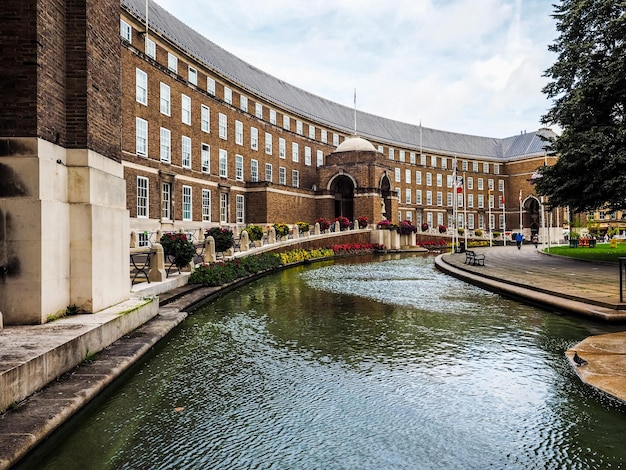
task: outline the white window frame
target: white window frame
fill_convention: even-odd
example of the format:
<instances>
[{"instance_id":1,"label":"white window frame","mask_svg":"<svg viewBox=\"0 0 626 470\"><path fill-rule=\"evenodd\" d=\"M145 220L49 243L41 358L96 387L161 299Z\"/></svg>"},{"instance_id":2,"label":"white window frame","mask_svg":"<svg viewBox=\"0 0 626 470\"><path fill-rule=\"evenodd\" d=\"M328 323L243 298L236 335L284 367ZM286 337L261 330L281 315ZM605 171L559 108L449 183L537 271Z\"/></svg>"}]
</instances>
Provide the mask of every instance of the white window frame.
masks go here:
<instances>
[{"instance_id":1,"label":"white window frame","mask_svg":"<svg viewBox=\"0 0 626 470\"><path fill-rule=\"evenodd\" d=\"M390 160L395 160L395 149L391 147L390 146L388 151L389 159Z\"/></svg>"},{"instance_id":2,"label":"white window frame","mask_svg":"<svg viewBox=\"0 0 626 470\"><path fill-rule=\"evenodd\" d=\"M170 86L162 82L160 84L160 112L165 115L171 116L171 91Z\"/></svg>"},{"instance_id":3,"label":"white window frame","mask_svg":"<svg viewBox=\"0 0 626 470\"><path fill-rule=\"evenodd\" d=\"M171 163L171 132L169 129L161 127L160 130L160 161L166 163Z\"/></svg>"},{"instance_id":4,"label":"white window frame","mask_svg":"<svg viewBox=\"0 0 626 470\"><path fill-rule=\"evenodd\" d=\"M306 166L311 166L311 162L312 154L311 147L307 146L305 146L304 151L305 149L304 156L304 162Z\"/></svg>"},{"instance_id":5,"label":"white window frame","mask_svg":"<svg viewBox=\"0 0 626 470\"><path fill-rule=\"evenodd\" d=\"M229 177L228 176L228 154L226 150L224 149L219 149L219 176L225 178Z\"/></svg>"},{"instance_id":6,"label":"white window frame","mask_svg":"<svg viewBox=\"0 0 626 470\"><path fill-rule=\"evenodd\" d=\"M422 205L423 202L422 197L422 190L418 189L417 191L416 189L416 205Z\"/></svg>"},{"instance_id":7,"label":"white window frame","mask_svg":"<svg viewBox=\"0 0 626 470\"><path fill-rule=\"evenodd\" d=\"M295 162L299 162L299 147L298 143L294 142L292 142L292 161Z\"/></svg>"},{"instance_id":8,"label":"white window frame","mask_svg":"<svg viewBox=\"0 0 626 470\"><path fill-rule=\"evenodd\" d=\"M137 218L149 218L149 178L142 176L137 176L136 184L137 184L136 190L137 192Z\"/></svg>"},{"instance_id":9,"label":"white window frame","mask_svg":"<svg viewBox=\"0 0 626 470\"><path fill-rule=\"evenodd\" d=\"M191 221L193 216L192 208L192 187L187 185L182 185L182 221Z\"/></svg>"},{"instance_id":10,"label":"white window frame","mask_svg":"<svg viewBox=\"0 0 626 470\"><path fill-rule=\"evenodd\" d=\"M244 224L245 222L245 196L241 194L237 194L236 197L236 223L240 224Z\"/></svg>"},{"instance_id":11,"label":"white window frame","mask_svg":"<svg viewBox=\"0 0 626 470\"><path fill-rule=\"evenodd\" d=\"M328 142L327 133L328 135L327 130L323 129L321 131L321 141L322 143L326 143Z\"/></svg>"},{"instance_id":12,"label":"white window frame","mask_svg":"<svg viewBox=\"0 0 626 470\"><path fill-rule=\"evenodd\" d=\"M285 185L286 185L286 168L281 166L279 168L279 179L278 184Z\"/></svg>"},{"instance_id":13,"label":"white window frame","mask_svg":"<svg viewBox=\"0 0 626 470\"><path fill-rule=\"evenodd\" d=\"M268 163L266 163L265 166L265 181L270 182L274 181L273 180L273 168L272 164Z\"/></svg>"},{"instance_id":14,"label":"white window frame","mask_svg":"<svg viewBox=\"0 0 626 470\"><path fill-rule=\"evenodd\" d=\"M309 132L308 134L309 138L314 140L316 136L316 129L314 125L309 124Z\"/></svg>"},{"instance_id":15,"label":"white window frame","mask_svg":"<svg viewBox=\"0 0 626 470\"><path fill-rule=\"evenodd\" d=\"M279 158L284 159L286 159L286 142L284 138L279 138Z\"/></svg>"},{"instance_id":16,"label":"white window frame","mask_svg":"<svg viewBox=\"0 0 626 470\"><path fill-rule=\"evenodd\" d=\"M204 173L210 174L210 145L205 143L201 143L201 171Z\"/></svg>"},{"instance_id":17,"label":"white window frame","mask_svg":"<svg viewBox=\"0 0 626 470\"><path fill-rule=\"evenodd\" d=\"M283 128L286 130L290 130L290 117L287 115L283 114Z\"/></svg>"},{"instance_id":18,"label":"white window frame","mask_svg":"<svg viewBox=\"0 0 626 470\"><path fill-rule=\"evenodd\" d=\"M263 117L263 106L262 104L257 102L256 104L255 102L255 116L260 119L264 118Z\"/></svg>"},{"instance_id":19,"label":"white window frame","mask_svg":"<svg viewBox=\"0 0 626 470\"><path fill-rule=\"evenodd\" d=\"M426 166L427 164L427 155L423 154L420 154L420 165L422 166Z\"/></svg>"},{"instance_id":20,"label":"white window frame","mask_svg":"<svg viewBox=\"0 0 626 470\"><path fill-rule=\"evenodd\" d=\"M422 175L421 171L416 171L415 174L415 184L421 185L422 183Z\"/></svg>"},{"instance_id":21,"label":"white window frame","mask_svg":"<svg viewBox=\"0 0 626 470\"><path fill-rule=\"evenodd\" d=\"M215 96L216 92L216 83L214 79L210 77L207 77L207 91L209 95Z\"/></svg>"},{"instance_id":22,"label":"white window frame","mask_svg":"<svg viewBox=\"0 0 626 470\"><path fill-rule=\"evenodd\" d=\"M259 166L258 164L258 160L254 159L251 159L250 172L250 181L253 182L258 182L259 180L259 175L258 170Z\"/></svg>"},{"instance_id":23,"label":"white window frame","mask_svg":"<svg viewBox=\"0 0 626 470\"><path fill-rule=\"evenodd\" d=\"M257 151L258 151L258 129L255 127L251 127L250 130L250 145L252 150Z\"/></svg>"},{"instance_id":24,"label":"white window frame","mask_svg":"<svg viewBox=\"0 0 626 470\"><path fill-rule=\"evenodd\" d=\"M303 135L303 125L302 121L298 120L296 120L296 133L300 135Z\"/></svg>"},{"instance_id":25,"label":"white window frame","mask_svg":"<svg viewBox=\"0 0 626 470\"><path fill-rule=\"evenodd\" d=\"M171 214L171 195L172 187L171 183L167 182L163 182L161 186L161 216L162 220L166 220L168 221L172 219Z\"/></svg>"},{"instance_id":26,"label":"white window frame","mask_svg":"<svg viewBox=\"0 0 626 470\"><path fill-rule=\"evenodd\" d=\"M173 55L172 53L168 52L168 69L173 72L177 74L178 72L178 60L177 56Z\"/></svg>"},{"instance_id":27,"label":"white window frame","mask_svg":"<svg viewBox=\"0 0 626 470\"><path fill-rule=\"evenodd\" d=\"M240 120L235 120L235 144L243 146L244 144L244 139L243 124Z\"/></svg>"},{"instance_id":28,"label":"white window frame","mask_svg":"<svg viewBox=\"0 0 626 470\"><path fill-rule=\"evenodd\" d=\"M140 156L147 157L148 153L148 121L138 117L136 117L136 154Z\"/></svg>"},{"instance_id":29,"label":"white window frame","mask_svg":"<svg viewBox=\"0 0 626 470\"><path fill-rule=\"evenodd\" d=\"M185 94L181 94L181 117L182 123L187 125L191 125L191 98Z\"/></svg>"},{"instance_id":30,"label":"white window frame","mask_svg":"<svg viewBox=\"0 0 626 470\"><path fill-rule=\"evenodd\" d=\"M126 41L130 43L132 43L132 27L128 23L123 20L120 19L120 36Z\"/></svg>"},{"instance_id":31,"label":"white window frame","mask_svg":"<svg viewBox=\"0 0 626 470\"><path fill-rule=\"evenodd\" d=\"M411 188L406 188L405 191L405 203L407 204L411 204L412 195L412 191Z\"/></svg>"},{"instance_id":32,"label":"white window frame","mask_svg":"<svg viewBox=\"0 0 626 470\"><path fill-rule=\"evenodd\" d=\"M399 150L399 161L401 162L405 162L406 154L405 150Z\"/></svg>"},{"instance_id":33,"label":"white window frame","mask_svg":"<svg viewBox=\"0 0 626 470\"><path fill-rule=\"evenodd\" d=\"M232 105L232 89L228 87L224 86L223 93L225 102Z\"/></svg>"},{"instance_id":34,"label":"white window frame","mask_svg":"<svg viewBox=\"0 0 626 470\"><path fill-rule=\"evenodd\" d=\"M198 70L190 65L188 67L188 82L194 85L197 86L198 74Z\"/></svg>"},{"instance_id":35,"label":"white window frame","mask_svg":"<svg viewBox=\"0 0 626 470\"><path fill-rule=\"evenodd\" d=\"M211 191L208 189L202 189L202 222L211 222Z\"/></svg>"},{"instance_id":36,"label":"white window frame","mask_svg":"<svg viewBox=\"0 0 626 470\"><path fill-rule=\"evenodd\" d=\"M248 99L246 96L242 95L240 95L240 108L242 111L247 113L248 111Z\"/></svg>"},{"instance_id":37,"label":"white window frame","mask_svg":"<svg viewBox=\"0 0 626 470\"><path fill-rule=\"evenodd\" d=\"M220 193L220 223L228 223L228 204L229 206L228 199L228 194L226 193Z\"/></svg>"},{"instance_id":38,"label":"white window frame","mask_svg":"<svg viewBox=\"0 0 626 470\"><path fill-rule=\"evenodd\" d=\"M333 133L333 146L337 147L339 144L339 135L337 133Z\"/></svg>"},{"instance_id":39,"label":"white window frame","mask_svg":"<svg viewBox=\"0 0 626 470\"><path fill-rule=\"evenodd\" d=\"M426 204L427 206L431 206L432 204L432 191L428 190L427 192L426 190Z\"/></svg>"},{"instance_id":40,"label":"white window frame","mask_svg":"<svg viewBox=\"0 0 626 470\"><path fill-rule=\"evenodd\" d=\"M148 78L147 73L140 69L136 67L136 101L141 104L147 106L148 102Z\"/></svg>"},{"instance_id":41,"label":"white window frame","mask_svg":"<svg viewBox=\"0 0 626 470\"><path fill-rule=\"evenodd\" d=\"M224 113L219 113L219 138L223 140L227 140L227 117Z\"/></svg>"},{"instance_id":42,"label":"white window frame","mask_svg":"<svg viewBox=\"0 0 626 470\"><path fill-rule=\"evenodd\" d=\"M275 125L276 125L276 120L277 118L276 111L272 109L270 109L269 116L270 124Z\"/></svg>"},{"instance_id":43,"label":"white window frame","mask_svg":"<svg viewBox=\"0 0 626 470\"><path fill-rule=\"evenodd\" d=\"M265 153L268 155L272 155L273 151L273 143L272 134L266 132L265 135Z\"/></svg>"},{"instance_id":44,"label":"white window frame","mask_svg":"<svg viewBox=\"0 0 626 470\"><path fill-rule=\"evenodd\" d=\"M244 160L242 155L236 154L235 159L235 179L238 181L244 181Z\"/></svg>"},{"instance_id":45,"label":"white window frame","mask_svg":"<svg viewBox=\"0 0 626 470\"><path fill-rule=\"evenodd\" d=\"M145 50L145 54L149 57L153 59L156 59L156 43L146 36L145 39L145 44L144 46Z\"/></svg>"},{"instance_id":46,"label":"white window frame","mask_svg":"<svg viewBox=\"0 0 626 470\"><path fill-rule=\"evenodd\" d=\"M297 170L292 170L292 186L298 188L299 186L299 171Z\"/></svg>"},{"instance_id":47,"label":"white window frame","mask_svg":"<svg viewBox=\"0 0 626 470\"><path fill-rule=\"evenodd\" d=\"M181 141L181 167L191 169L192 157L192 141L190 137L186 136L182 136Z\"/></svg>"},{"instance_id":48,"label":"white window frame","mask_svg":"<svg viewBox=\"0 0 626 470\"><path fill-rule=\"evenodd\" d=\"M323 153L323 151L318 149L316 152L316 166L318 167L323 166L324 162Z\"/></svg>"},{"instance_id":49,"label":"white window frame","mask_svg":"<svg viewBox=\"0 0 626 470\"><path fill-rule=\"evenodd\" d=\"M201 129L203 132L210 133L210 108L206 105L202 104L201 107Z\"/></svg>"},{"instance_id":50,"label":"white window frame","mask_svg":"<svg viewBox=\"0 0 626 470\"><path fill-rule=\"evenodd\" d=\"M401 182L401 169L399 168L395 168L394 171L394 178L397 183Z\"/></svg>"}]
</instances>

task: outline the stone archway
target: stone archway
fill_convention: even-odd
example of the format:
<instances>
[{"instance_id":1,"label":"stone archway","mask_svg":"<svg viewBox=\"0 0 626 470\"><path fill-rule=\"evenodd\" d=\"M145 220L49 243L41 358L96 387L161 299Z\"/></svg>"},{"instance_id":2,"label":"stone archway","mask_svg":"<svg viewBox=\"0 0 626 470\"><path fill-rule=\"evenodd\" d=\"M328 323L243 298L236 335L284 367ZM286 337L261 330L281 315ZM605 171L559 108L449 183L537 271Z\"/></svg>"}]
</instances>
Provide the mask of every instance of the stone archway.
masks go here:
<instances>
[{"instance_id":1,"label":"stone archway","mask_svg":"<svg viewBox=\"0 0 626 470\"><path fill-rule=\"evenodd\" d=\"M532 234L538 233L540 225L540 203L536 198L532 197L528 197L524 202L523 207L523 217L524 227L530 228Z\"/></svg>"},{"instance_id":2,"label":"stone archway","mask_svg":"<svg viewBox=\"0 0 626 470\"><path fill-rule=\"evenodd\" d=\"M392 209L391 198L391 182L385 171L385 173L381 179L380 185L380 189L382 200L382 216L388 220L392 220L391 207Z\"/></svg>"},{"instance_id":3,"label":"stone archway","mask_svg":"<svg viewBox=\"0 0 626 470\"><path fill-rule=\"evenodd\" d=\"M330 190L334 197L334 213L335 218L341 216L347 217L348 219L353 220L354 218L354 194L355 186L353 180L349 177L345 175L338 175L331 183Z\"/></svg>"}]
</instances>

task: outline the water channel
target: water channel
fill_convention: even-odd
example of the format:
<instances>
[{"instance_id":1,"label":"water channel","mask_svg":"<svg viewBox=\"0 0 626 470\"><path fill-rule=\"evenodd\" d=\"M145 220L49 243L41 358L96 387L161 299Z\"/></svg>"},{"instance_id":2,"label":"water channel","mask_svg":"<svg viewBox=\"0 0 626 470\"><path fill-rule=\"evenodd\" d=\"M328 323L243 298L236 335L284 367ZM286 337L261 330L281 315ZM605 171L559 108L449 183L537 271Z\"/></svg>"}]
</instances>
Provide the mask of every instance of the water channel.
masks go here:
<instances>
[{"instance_id":1,"label":"water channel","mask_svg":"<svg viewBox=\"0 0 626 470\"><path fill-rule=\"evenodd\" d=\"M594 469L621 468L626 458L626 407L581 383L566 360L563 351L587 336L622 329L526 306L472 286L434 270L432 257L397 256L351 258L290 269L248 284L194 313L145 363L40 448L21 468L60 469L355 469Z\"/></svg>"}]
</instances>

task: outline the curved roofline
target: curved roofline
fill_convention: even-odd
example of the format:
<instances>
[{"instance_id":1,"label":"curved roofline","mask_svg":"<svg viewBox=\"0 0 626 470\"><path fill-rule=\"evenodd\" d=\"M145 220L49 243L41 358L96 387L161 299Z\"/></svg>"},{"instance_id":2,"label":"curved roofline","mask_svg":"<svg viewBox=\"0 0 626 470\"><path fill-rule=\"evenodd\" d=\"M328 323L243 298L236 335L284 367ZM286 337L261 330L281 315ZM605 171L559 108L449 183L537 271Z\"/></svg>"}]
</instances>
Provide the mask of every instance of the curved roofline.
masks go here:
<instances>
[{"instance_id":1,"label":"curved roofline","mask_svg":"<svg viewBox=\"0 0 626 470\"><path fill-rule=\"evenodd\" d=\"M149 0L149 27L179 49L218 74L233 83L279 108L316 123L347 134L353 133L354 109L324 98L290 84L246 62L214 43L154 2ZM471 135L429 128L390 119L357 110L358 132L364 138L389 145L416 151L441 154L463 158L479 157L495 161L505 161L517 159L526 156L545 155L545 141L540 137L547 133L555 135L553 131L543 129L503 139ZM145 0L121 0L121 5L129 14L145 24Z\"/></svg>"}]
</instances>

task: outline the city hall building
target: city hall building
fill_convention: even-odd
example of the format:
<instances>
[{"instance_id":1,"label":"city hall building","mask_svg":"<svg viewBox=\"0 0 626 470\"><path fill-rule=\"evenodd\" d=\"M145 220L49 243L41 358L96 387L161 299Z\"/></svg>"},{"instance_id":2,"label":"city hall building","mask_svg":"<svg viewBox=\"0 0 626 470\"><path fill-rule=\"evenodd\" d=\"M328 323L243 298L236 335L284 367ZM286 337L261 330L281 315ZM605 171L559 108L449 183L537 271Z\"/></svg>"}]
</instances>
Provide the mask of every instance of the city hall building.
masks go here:
<instances>
[{"instance_id":1,"label":"city hall building","mask_svg":"<svg viewBox=\"0 0 626 470\"><path fill-rule=\"evenodd\" d=\"M74 303L86 311L98 311L128 297L129 234L134 231L146 237L158 230L199 230L215 226L307 222L325 218L366 216L370 222L410 220L417 225L461 227L467 230L539 232L548 213L555 234L561 233L563 211L544 212L540 199L533 194L531 177L539 166L553 164L556 157L545 152L545 137L555 136L550 129L518 134L504 139L467 135L395 121L346 107L286 83L220 48L153 2L139 0L93 0L70 2L63 0L3 0L3 12L0 129L0 307L5 323L43 323L47 315ZM454 167L464 189L458 193L453 176Z\"/></svg>"}]
</instances>

